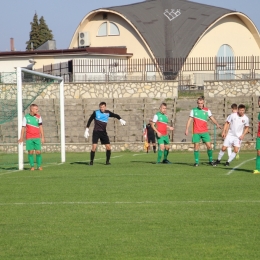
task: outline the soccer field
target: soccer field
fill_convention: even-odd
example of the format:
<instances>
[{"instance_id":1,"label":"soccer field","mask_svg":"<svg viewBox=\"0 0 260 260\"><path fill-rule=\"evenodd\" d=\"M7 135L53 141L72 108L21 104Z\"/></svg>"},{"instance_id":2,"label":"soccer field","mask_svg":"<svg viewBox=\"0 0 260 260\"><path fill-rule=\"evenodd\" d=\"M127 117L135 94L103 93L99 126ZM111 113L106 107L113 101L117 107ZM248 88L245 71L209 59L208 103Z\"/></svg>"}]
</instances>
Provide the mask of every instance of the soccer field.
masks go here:
<instances>
[{"instance_id":1,"label":"soccer field","mask_svg":"<svg viewBox=\"0 0 260 260\"><path fill-rule=\"evenodd\" d=\"M67 162L61 165L43 164L44 171L0 171L0 259L6 260L21 259L27 260L102 259L240 259L260 259L260 234L258 229L260 225L260 175L253 175L252 171L255 167L256 152L241 152L239 160L234 160L228 168L222 165L216 167L208 166L206 153L201 153L201 166L193 167L193 153L184 153L170 152L168 159L174 163L170 165L155 165L156 154L121 152L123 153L112 153L111 166L105 166L105 153L96 153L96 159L93 167L87 165L90 153L67 153ZM47 161L50 154L44 154L43 160Z\"/></svg>"}]
</instances>

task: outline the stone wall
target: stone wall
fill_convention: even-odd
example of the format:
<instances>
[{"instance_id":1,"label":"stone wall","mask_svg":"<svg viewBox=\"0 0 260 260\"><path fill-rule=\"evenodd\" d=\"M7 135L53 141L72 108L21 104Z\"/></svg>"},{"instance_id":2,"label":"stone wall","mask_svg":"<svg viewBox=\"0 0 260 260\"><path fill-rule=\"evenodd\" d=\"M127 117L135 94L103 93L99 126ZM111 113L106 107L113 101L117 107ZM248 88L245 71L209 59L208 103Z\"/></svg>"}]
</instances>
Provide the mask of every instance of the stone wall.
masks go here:
<instances>
[{"instance_id":1,"label":"stone wall","mask_svg":"<svg viewBox=\"0 0 260 260\"><path fill-rule=\"evenodd\" d=\"M147 98L172 98L178 96L178 81L152 81L150 82L109 82L77 83L68 83L64 84L64 89L65 99L75 98L73 99L90 98ZM48 86L38 98L59 98L59 93L57 90L57 84L53 84Z\"/></svg>"},{"instance_id":2,"label":"stone wall","mask_svg":"<svg viewBox=\"0 0 260 260\"><path fill-rule=\"evenodd\" d=\"M212 98L217 97L231 97L248 96L246 97L255 96L259 96L260 94L260 80L256 79L252 79L254 80L227 80L209 81L205 81L204 84L204 95L206 98L208 97Z\"/></svg>"}]
</instances>

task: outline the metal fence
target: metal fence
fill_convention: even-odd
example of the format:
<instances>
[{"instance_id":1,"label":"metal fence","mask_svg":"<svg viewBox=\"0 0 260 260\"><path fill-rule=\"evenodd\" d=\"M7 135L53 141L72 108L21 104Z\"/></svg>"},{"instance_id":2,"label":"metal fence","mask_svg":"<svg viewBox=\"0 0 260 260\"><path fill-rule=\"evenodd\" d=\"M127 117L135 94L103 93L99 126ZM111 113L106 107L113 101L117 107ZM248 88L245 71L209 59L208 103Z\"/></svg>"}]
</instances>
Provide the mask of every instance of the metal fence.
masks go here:
<instances>
[{"instance_id":1,"label":"metal fence","mask_svg":"<svg viewBox=\"0 0 260 260\"><path fill-rule=\"evenodd\" d=\"M241 79L246 79L259 78L260 70L260 56L240 56L238 57L212 57L190 58L169 58L147 59L102 59L98 58L94 59L88 58L76 59L61 63L46 65L41 69L36 70L41 72L58 76L63 76L66 82L107 81L141 81L174 80L178 80L180 85L188 85L203 86L205 80Z\"/></svg>"}]
</instances>

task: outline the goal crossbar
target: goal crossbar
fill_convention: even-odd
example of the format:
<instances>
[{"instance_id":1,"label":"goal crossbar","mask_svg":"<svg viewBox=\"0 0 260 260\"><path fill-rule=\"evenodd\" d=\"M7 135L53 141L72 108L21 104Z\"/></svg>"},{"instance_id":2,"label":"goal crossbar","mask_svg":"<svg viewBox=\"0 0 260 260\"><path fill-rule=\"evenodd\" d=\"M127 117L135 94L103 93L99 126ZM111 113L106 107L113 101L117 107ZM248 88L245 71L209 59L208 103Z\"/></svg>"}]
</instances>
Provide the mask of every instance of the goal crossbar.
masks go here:
<instances>
[{"instance_id":1,"label":"goal crossbar","mask_svg":"<svg viewBox=\"0 0 260 260\"><path fill-rule=\"evenodd\" d=\"M23 111L22 90L22 72L25 72L34 75L40 76L51 79L56 80L59 82L60 108L60 134L61 156L61 160L62 164L66 160L65 155L65 122L64 101L64 81L62 77L55 76L38 72L19 67L16 68L17 74L17 104L18 126L18 139L20 139L21 129L22 129ZM22 170L24 166L23 157L23 145L18 144L18 162L19 170Z\"/></svg>"}]
</instances>

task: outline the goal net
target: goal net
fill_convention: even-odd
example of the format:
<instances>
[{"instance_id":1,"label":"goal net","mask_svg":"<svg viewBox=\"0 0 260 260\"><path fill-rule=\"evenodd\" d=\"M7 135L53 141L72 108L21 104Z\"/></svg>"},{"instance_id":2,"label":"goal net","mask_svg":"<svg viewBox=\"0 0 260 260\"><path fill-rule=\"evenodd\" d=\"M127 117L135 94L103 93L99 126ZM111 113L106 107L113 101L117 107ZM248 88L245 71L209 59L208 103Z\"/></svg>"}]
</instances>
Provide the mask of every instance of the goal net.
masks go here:
<instances>
[{"instance_id":1,"label":"goal net","mask_svg":"<svg viewBox=\"0 0 260 260\"><path fill-rule=\"evenodd\" d=\"M0 141L0 173L9 170L20 170L30 168L25 144L25 137L23 144L18 144L22 127L22 121L24 116L30 112L30 104L38 104L39 112L43 120L43 126L45 138L45 142L42 146L43 167L50 164L65 162L65 136L64 111L63 78L28 70L23 68L17 68L15 73L0 73Z\"/></svg>"}]
</instances>

